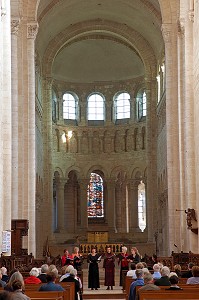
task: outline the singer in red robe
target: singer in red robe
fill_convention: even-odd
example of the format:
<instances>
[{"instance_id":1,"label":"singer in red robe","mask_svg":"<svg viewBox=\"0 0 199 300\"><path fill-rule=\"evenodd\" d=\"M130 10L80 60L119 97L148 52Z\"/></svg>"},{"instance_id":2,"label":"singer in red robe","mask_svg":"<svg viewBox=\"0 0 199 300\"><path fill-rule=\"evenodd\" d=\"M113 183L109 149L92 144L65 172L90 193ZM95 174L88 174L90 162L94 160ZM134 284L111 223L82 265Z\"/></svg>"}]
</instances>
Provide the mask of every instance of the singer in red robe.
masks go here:
<instances>
[{"instance_id":1,"label":"singer in red robe","mask_svg":"<svg viewBox=\"0 0 199 300\"><path fill-rule=\"evenodd\" d=\"M111 252L111 248L109 247L107 247L107 251L105 255L104 256L103 268L105 269L105 281L104 285L108 287L107 288L108 291L111 287L111 291L115 285L115 254Z\"/></svg>"},{"instance_id":2,"label":"singer in red robe","mask_svg":"<svg viewBox=\"0 0 199 300\"><path fill-rule=\"evenodd\" d=\"M119 265L120 263L120 286L123 286L123 272L122 272L123 270L128 271L129 269L129 265L128 267L129 263L128 258L127 249L124 245L122 248L122 252L117 256L119 260L118 263Z\"/></svg>"}]
</instances>

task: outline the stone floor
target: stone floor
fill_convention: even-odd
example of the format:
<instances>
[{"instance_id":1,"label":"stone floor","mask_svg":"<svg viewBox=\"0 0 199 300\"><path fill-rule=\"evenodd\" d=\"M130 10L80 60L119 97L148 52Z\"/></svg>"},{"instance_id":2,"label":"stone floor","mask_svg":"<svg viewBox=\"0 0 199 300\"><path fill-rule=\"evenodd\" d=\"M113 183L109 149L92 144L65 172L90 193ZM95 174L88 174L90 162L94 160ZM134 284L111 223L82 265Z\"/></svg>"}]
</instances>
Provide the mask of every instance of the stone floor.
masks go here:
<instances>
[{"instance_id":1,"label":"stone floor","mask_svg":"<svg viewBox=\"0 0 199 300\"><path fill-rule=\"evenodd\" d=\"M88 289L88 267L85 263L83 269L83 299L91 299L89 300L96 299L94 300L103 299L103 300L110 299L125 299L125 294L124 294L122 289L120 285L119 287L119 275L120 271L118 266L116 264L115 273L115 287L113 287L113 290L106 290L106 288L108 287L104 286L104 272L102 262L99 265L99 266L100 288L98 290L94 290Z\"/></svg>"}]
</instances>

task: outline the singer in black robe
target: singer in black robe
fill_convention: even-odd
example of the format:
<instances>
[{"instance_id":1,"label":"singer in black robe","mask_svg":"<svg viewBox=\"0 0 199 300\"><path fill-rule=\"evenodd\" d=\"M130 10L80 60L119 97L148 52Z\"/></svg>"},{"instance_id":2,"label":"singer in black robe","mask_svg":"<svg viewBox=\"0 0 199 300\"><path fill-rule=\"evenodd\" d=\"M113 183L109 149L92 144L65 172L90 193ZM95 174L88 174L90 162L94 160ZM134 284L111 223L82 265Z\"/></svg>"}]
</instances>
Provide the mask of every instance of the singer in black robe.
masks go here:
<instances>
[{"instance_id":1,"label":"singer in black robe","mask_svg":"<svg viewBox=\"0 0 199 300\"><path fill-rule=\"evenodd\" d=\"M93 248L91 253L88 256L87 261L89 264L88 281L88 288L95 289L97 290L100 286L99 277L99 271L98 264L100 261L100 255L97 253L95 248Z\"/></svg>"}]
</instances>

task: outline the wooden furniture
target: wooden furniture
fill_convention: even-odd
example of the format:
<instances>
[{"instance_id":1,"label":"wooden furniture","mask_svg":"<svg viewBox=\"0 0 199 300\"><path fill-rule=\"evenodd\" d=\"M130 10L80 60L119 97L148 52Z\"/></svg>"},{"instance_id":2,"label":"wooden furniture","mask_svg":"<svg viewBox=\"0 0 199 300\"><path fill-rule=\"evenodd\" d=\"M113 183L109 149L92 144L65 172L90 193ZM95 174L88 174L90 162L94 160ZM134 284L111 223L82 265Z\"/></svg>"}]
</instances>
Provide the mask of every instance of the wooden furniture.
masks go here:
<instances>
[{"instance_id":1,"label":"wooden furniture","mask_svg":"<svg viewBox=\"0 0 199 300\"><path fill-rule=\"evenodd\" d=\"M139 300L157 300L166 299L170 300L177 299L181 300L182 299L190 300L195 299L199 299L199 296L198 289L187 289L176 291L167 291L163 290L157 291L143 291L139 293Z\"/></svg>"},{"instance_id":2,"label":"wooden furniture","mask_svg":"<svg viewBox=\"0 0 199 300\"><path fill-rule=\"evenodd\" d=\"M23 249L22 246L22 237L28 235L29 224L28 220L24 219L15 219L11 220L11 231L12 229L11 238L11 253L17 256L25 255L29 254L28 253L27 249Z\"/></svg>"}]
</instances>

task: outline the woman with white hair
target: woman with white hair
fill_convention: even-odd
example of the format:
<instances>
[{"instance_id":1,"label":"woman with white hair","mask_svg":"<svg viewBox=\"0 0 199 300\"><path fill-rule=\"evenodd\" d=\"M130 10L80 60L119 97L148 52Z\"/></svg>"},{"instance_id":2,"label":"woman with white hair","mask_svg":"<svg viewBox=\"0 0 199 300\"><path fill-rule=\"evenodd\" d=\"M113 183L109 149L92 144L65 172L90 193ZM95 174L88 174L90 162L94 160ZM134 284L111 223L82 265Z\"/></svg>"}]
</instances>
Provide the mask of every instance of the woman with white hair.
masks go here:
<instances>
[{"instance_id":1,"label":"woman with white hair","mask_svg":"<svg viewBox=\"0 0 199 300\"><path fill-rule=\"evenodd\" d=\"M24 280L25 284L40 284L41 282L42 281L38 278L37 277L39 276L39 272L38 268L34 268L36 267L32 268L30 272L28 273L31 275Z\"/></svg>"},{"instance_id":2,"label":"woman with white hair","mask_svg":"<svg viewBox=\"0 0 199 300\"><path fill-rule=\"evenodd\" d=\"M129 264L127 251L127 247L123 246L122 248L122 252L117 256L119 260L118 261L118 266L120 263L120 286L123 286L123 272L124 270L127 271L129 270Z\"/></svg>"}]
</instances>

